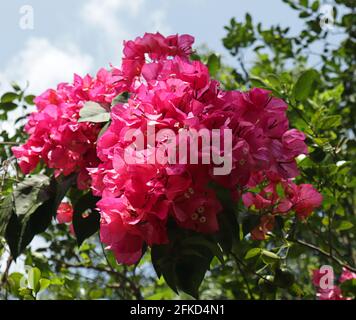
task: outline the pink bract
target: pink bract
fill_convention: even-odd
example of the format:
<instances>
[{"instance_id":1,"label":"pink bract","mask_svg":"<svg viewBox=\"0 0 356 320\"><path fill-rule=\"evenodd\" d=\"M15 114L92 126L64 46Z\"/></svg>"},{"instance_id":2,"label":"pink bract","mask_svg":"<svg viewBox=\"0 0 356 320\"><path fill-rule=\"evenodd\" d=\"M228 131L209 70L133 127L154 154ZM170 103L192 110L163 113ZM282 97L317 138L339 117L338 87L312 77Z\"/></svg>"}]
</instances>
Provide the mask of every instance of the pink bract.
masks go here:
<instances>
[{"instance_id":1,"label":"pink bract","mask_svg":"<svg viewBox=\"0 0 356 320\"><path fill-rule=\"evenodd\" d=\"M311 185L303 184L298 186L292 181L299 173L295 158L308 153L304 134L296 129L290 129L286 111L288 106L282 99L273 97L269 91L257 87L245 92L223 90L218 82L210 77L207 66L201 62L190 60L194 38L189 35L174 35L165 37L158 33L146 35L124 43L123 57L120 69L100 70L94 78L87 76L83 78L76 75L73 84L60 84L56 90L48 90L36 99L37 111L31 114L25 129L30 137L26 144L12 149L24 173L30 173L42 159L48 167L55 169L55 175L77 173L77 184L80 189L91 187L93 194L102 198L97 204L101 214L101 240L114 252L119 263L134 264L141 258L143 246L167 243L167 221L172 218L179 227L202 233L214 233L219 230L218 217L224 208L211 184L227 189L235 200L242 196L245 206L260 209L271 209L269 216L262 216L260 225L252 231L252 238L262 240L274 228L274 215L294 210L298 217L304 219L321 204L322 197ZM198 163L162 164L149 162L170 139L182 144L179 132L186 128L211 131L215 129L221 138L225 128L232 131L232 169L229 175L214 175L214 164L202 164L203 154L215 154L222 155L223 149L218 147L200 148L197 153ZM131 153L147 161L131 164L125 162L124 155L130 143L123 138L131 130L141 131L148 142L152 135L147 129L155 125L155 130L170 129L174 136L162 137ZM111 111L111 122L104 134L98 139L102 125L85 122L78 123L79 111L86 101L94 101ZM112 103L117 95L127 91L129 98L127 102ZM260 193L245 191L261 184L267 185ZM285 194L282 198L277 191L278 184L282 186Z\"/></svg>"}]
</instances>

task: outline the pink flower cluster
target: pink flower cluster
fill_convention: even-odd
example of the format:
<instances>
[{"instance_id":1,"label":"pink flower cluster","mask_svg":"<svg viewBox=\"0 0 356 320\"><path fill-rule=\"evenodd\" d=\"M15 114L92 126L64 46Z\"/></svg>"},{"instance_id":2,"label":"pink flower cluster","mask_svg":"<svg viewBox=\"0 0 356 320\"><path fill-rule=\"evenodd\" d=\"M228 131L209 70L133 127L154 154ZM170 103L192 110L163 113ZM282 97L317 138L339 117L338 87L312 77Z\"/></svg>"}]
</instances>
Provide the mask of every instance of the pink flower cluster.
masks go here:
<instances>
[{"instance_id":1,"label":"pink flower cluster","mask_svg":"<svg viewBox=\"0 0 356 320\"><path fill-rule=\"evenodd\" d=\"M257 210L266 212L266 215L262 216L260 225L253 229L251 233L253 239L258 240L263 240L266 238L266 234L273 229L274 225L275 215L285 215L292 211L294 211L299 219L305 219L311 214L314 209L319 207L322 202L322 195L314 189L311 184L305 184L297 185L290 180L287 180L274 177L267 186L257 193L248 192L242 195L244 205L249 208L253 206ZM277 189L279 186L282 194L279 193Z\"/></svg>"},{"instance_id":2,"label":"pink flower cluster","mask_svg":"<svg viewBox=\"0 0 356 320\"><path fill-rule=\"evenodd\" d=\"M246 188L270 181L270 189L276 181L284 183L288 196L278 205L284 212L293 209L301 217L307 217L312 210L320 205L321 197L310 185L296 185L289 180L299 174L295 159L298 155L307 153L304 134L294 129L289 130L289 123L286 115L287 105L280 99L272 97L267 90L253 89L246 93L235 91L228 92L221 89L218 82L210 78L207 67L199 61L190 61L192 37L184 35L165 38L158 34L147 34L125 44L122 69L123 75L128 82L130 97L127 103L119 103L112 108L110 127L98 141L97 153L102 163L98 166L89 170L92 178L92 188L95 195L103 197L97 205L102 214L101 239L115 252L118 262L132 264L141 257L143 244L161 244L167 241L166 225L169 217L173 218L179 226L199 232L213 233L218 230L217 216L222 209L214 190L208 187L212 181L230 190L235 198L240 196ZM144 132L146 138L150 134L147 128L154 125L157 130L168 128L175 132L174 138L179 146L179 131L185 128L199 130L228 129L232 130L232 172L228 175L217 176L213 174L212 165L204 164L200 161L196 164L127 164L123 160L128 143L124 138L127 131L133 129ZM158 148L173 137L164 137L153 145L149 145L138 151L143 159L148 159L158 152ZM258 194L256 200L250 192L244 198L246 205L263 201L257 208L266 208L276 203ZM222 152L211 148L210 152ZM265 194L273 193L266 189ZM203 149L199 154L201 160Z\"/></svg>"},{"instance_id":3,"label":"pink flower cluster","mask_svg":"<svg viewBox=\"0 0 356 320\"><path fill-rule=\"evenodd\" d=\"M352 298L343 296L340 286L328 283L328 288L325 289L321 288L321 283L322 277L328 276L322 272L318 269L315 270L313 270L312 279L313 284L317 289L317 296L319 300L351 300ZM339 278L339 283L341 284L348 280L356 279L356 274L345 268L343 268L341 276Z\"/></svg>"},{"instance_id":4,"label":"pink flower cluster","mask_svg":"<svg viewBox=\"0 0 356 320\"><path fill-rule=\"evenodd\" d=\"M83 78L75 74L73 84L63 83L59 84L56 90L49 89L35 99L37 110L29 116L25 129L30 137L24 145L12 148L13 153L18 159L19 166L26 175L35 169L41 159L48 167L55 169L55 176L62 174L68 175L74 172L78 172L78 188L83 189L90 187L90 179L86 167L92 167L98 164L98 159L96 154L95 145L100 129L100 125L88 122L78 123L79 111L86 101L96 101L109 109L111 102L122 90L121 77L117 70L108 71L101 68L94 79L88 75Z\"/></svg>"},{"instance_id":5,"label":"pink flower cluster","mask_svg":"<svg viewBox=\"0 0 356 320\"><path fill-rule=\"evenodd\" d=\"M110 71L100 70L96 78L76 76L73 84L60 84L56 90L49 90L36 99L37 111L30 116L26 130L31 136L25 145L13 149L23 171L28 174L41 159L58 174L80 173L79 186L85 188L90 181L93 194L102 198L97 204L101 214L101 239L115 254L119 263L134 264L141 258L143 245L163 244L167 242L167 222L170 217L181 227L203 233L213 233L219 230L217 215L223 210L211 183L216 184L231 191L233 198L237 199L242 196L246 206L254 206L263 213L260 228L253 233L256 239L263 239L265 234L273 228L273 216L294 210L298 217L305 218L321 203L321 195L310 185L296 185L291 180L299 174L295 159L299 155L308 153L304 133L290 128L286 113L287 105L283 100L271 96L269 91L256 88L246 92L222 90L218 81L211 79L206 64L190 59L194 38L189 35L163 37L158 33L145 35L124 43L124 53L121 68ZM151 159L172 138L180 145L180 131L187 128L197 130L218 130L222 140L225 129L232 132L232 169L229 175L214 175L213 164L205 164L202 160L204 153L223 155L222 149L211 146L208 151L200 146L197 164L187 163L161 163L146 161L130 164L124 161L125 150L132 142L126 141L125 136L129 130L141 131L145 137L145 146L134 153L145 160ZM85 101L94 101L111 111L111 124L97 142L100 125L85 122L78 123L79 111ZM151 144L149 128L153 126L156 130L169 129L174 132L174 136L162 136ZM127 103L118 103L111 107L113 98L126 91L129 95ZM267 186L257 194L246 191L262 184ZM276 190L278 183L283 186L285 196L280 198Z\"/></svg>"}]
</instances>

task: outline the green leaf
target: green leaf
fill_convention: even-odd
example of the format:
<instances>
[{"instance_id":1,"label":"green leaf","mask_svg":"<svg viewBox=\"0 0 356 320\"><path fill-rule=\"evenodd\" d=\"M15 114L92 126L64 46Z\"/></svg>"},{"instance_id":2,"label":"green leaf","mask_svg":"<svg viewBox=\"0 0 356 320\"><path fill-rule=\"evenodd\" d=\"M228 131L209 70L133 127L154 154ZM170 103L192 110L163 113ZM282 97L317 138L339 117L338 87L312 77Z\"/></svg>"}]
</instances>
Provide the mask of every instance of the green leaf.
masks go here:
<instances>
[{"instance_id":1,"label":"green leaf","mask_svg":"<svg viewBox=\"0 0 356 320\"><path fill-rule=\"evenodd\" d=\"M216 76L216 75L219 70L221 66L220 57L219 57L215 54L211 54L208 59L208 63L207 63L210 75L213 77Z\"/></svg>"},{"instance_id":2,"label":"green leaf","mask_svg":"<svg viewBox=\"0 0 356 320\"><path fill-rule=\"evenodd\" d=\"M342 283L341 283L340 287L344 296L347 297L356 298L356 279L349 279L351 280L347 280Z\"/></svg>"},{"instance_id":3,"label":"green leaf","mask_svg":"<svg viewBox=\"0 0 356 320\"><path fill-rule=\"evenodd\" d=\"M15 273L11 273L11 274L8 278L8 282L10 286L11 294L17 297L20 297L19 290L21 286L21 280L24 276L23 274L18 272L13 272Z\"/></svg>"},{"instance_id":4,"label":"green leaf","mask_svg":"<svg viewBox=\"0 0 356 320\"><path fill-rule=\"evenodd\" d=\"M275 74L268 74L267 77L268 82L272 85L271 86L275 88L279 88L280 86L280 78Z\"/></svg>"},{"instance_id":5,"label":"green leaf","mask_svg":"<svg viewBox=\"0 0 356 320\"><path fill-rule=\"evenodd\" d=\"M12 82L11 85L13 89L17 92L21 91L21 89L20 87L16 82Z\"/></svg>"},{"instance_id":6,"label":"green leaf","mask_svg":"<svg viewBox=\"0 0 356 320\"><path fill-rule=\"evenodd\" d=\"M266 293L271 294L275 293L277 287L274 284L274 277L270 275L268 275L263 278L260 278L258 281L258 286L260 287L261 291Z\"/></svg>"},{"instance_id":7,"label":"green leaf","mask_svg":"<svg viewBox=\"0 0 356 320\"><path fill-rule=\"evenodd\" d=\"M308 11L304 11L300 13L299 16L301 18L306 18L312 15L310 14L312 13L306 12Z\"/></svg>"},{"instance_id":8,"label":"green leaf","mask_svg":"<svg viewBox=\"0 0 356 320\"><path fill-rule=\"evenodd\" d=\"M276 262L280 260L280 257L276 254L270 251L263 249L261 252L262 260L267 264L271 264Z\"/></svg>"},{"instance_id":9,"label":"green leaf","mask_svg":"<svg viewBox=\"0 0 356 320\"><path fill-rule=\"evenodd\" d=\"M343 118L339 115L333 115L331 116L327 116L321 119L319 127L322 130L326 130L335 128L341 125L342 119Z\"/></svg>"},{"instance_id":10,"label":"green leaf","mask_svg":"<svg viewBox=\"0 0 356 320\"><path fill-rule=\"evenodd\" d=\"M175 272L175 262L171 259L170 254L171 249L169 245L154 245L151 250L151 260L156 273L159 279L162 275L167 284L174 292L178 294L177 284L177 280Z\"/></svg>"},{"instance_id":11,"label":"green leaf","mask_svg":"<svg viewBox=\"0 0 356 320\"><path fill-rule=\"evenodd\" d=\"M110 120L110 113L103 107L98 103L90 101L86 102L79 112L80 118L77 122L93 122L95 123L106 122Z\"/></svg>"},{"instance_id":12,"label":"green leaf","mask_svg":"<svg viewBox=\"0 0 356 320\"><path fill-rule=\"evenodd\" d=\"M2 109L6 111L6 112L11 111L17 108L18 105L16 103L10 102L1 102L0 105L0 109Z\"/></svg>"},{"instance_id":13,"label":"green leaf","mask_svg":"<svg viewBox=\"0 0 356 320\"><path fill-rule=\"evenodd\" d=\"M315 0L317 1L314 1L311 7L311 8L314 12L318 11L319 7L319 0Z\"/></svg>"},{"instance_id":14,"label":"green leaf","mask_svg":"<svg viewBox=\"0 0 356 320\"><path fill-rule=\"evenodd\" d=\"M234 208L234 201L232 200L230 191L215 184L211 184L210 187L214 189L217 197L223 207L223 211L218 214L219 231L216 233L215 237L217 241L225 253L228 254L231 252L233 245L239 238L239 226Z\"/></svg>"},{"instance_id":15,"label":"green leaf","mask_svg":"<svg viewBox=\"0 0 356 320\"><path fill-rule=\"evenodd\" d=\"M250 80L252 85L256 87L263 88L269 89L269 85L261 78L256 76L252 76L248 79Z\"/></svg>"},{"instance_id":16,"label":"green leaf","mask_svg":"<svg viewBox=\"0 0 356 320\"><path fill-rule=\"evenodd\" d=\"M1 97L1 103L5 103L12 102L16 99L18 98L18 94L13 92L6 92L8 93L4 93Z\"/></svg>"},{"instance_id":17,"label":"green leaf","mask_svg":"<svg viewBox=\"0 0 356 320\"><path fill-rule=\"evenodd\" d=\"M293 283L288 289L289 293L294 296L300 298L304 296L304 293L300 286L297 283Z\"/></svg>"},{"instance_id":18,"label":"green leaf","mask_svg":"<svg viewBox=\"0 0 356 320\"><path fill-rule=\"evenodd\" d=\"M257 256L261 254L262 250L261 248L253 248L249 250L246 254L244 258L245 259L247 260Z\"/></svg>"},{"instance_id":19,"label":"green leaf","mask_svg":"<svg viewBox=\"0 0 356 320\"><path fill-rule=\"evenodd\" d=\"M203 258L194 256L187 257L181 258L177 261L175 268L177 279L179 289L197 299L199 295L199 288L201 284L210 265L210 257Z\"/></svg>"},{"instance_id":20,"label":"green leaf","mask_svg":"<svg viewBox=\"0 0 356 320\"><path fill-rule=\"evenodd\" d=\"M317 163L323 161L326 156L326 154L323 150L322 148L316 147L314 151L309 155L312 160Z\"/></svg>"},{"instance_id":21,"label":"green leaf","mask_svg":"<svg viewBox=\"0 0 356 320\"><path fill-rule=\"evenodd\" d=\"M32 95L27 95L24 99L26 103L30 105L34 105L34 100L36 96Z\"/></svg>"},{"instance_id":22,"label":"green leaf","mask_svg":"<svg viewBox=\"0 0 356 320\"><path fill-rule=\"evenodd\" d=\"M220 261L222 263L224 262L223 253L217 243L216 243L201 236L197 237L191 237L183 240L183 244L188 246L188 247L196 245L205 247L210 250L213 255L217 257Z\"/></svg>"},{"instance_id":23,"label":"green leaf","mask_svg":"<svg viewBox=\"0 0 356 320\"><path fill-rule=\"evenodd\" d=\"M106 131L109 127L111 123L111 121L108 121L103 127L100 131L98 135L98 139L97 137L98 140Z\"/></svg>"},{"instance_id":24,"label":"green leaf","mask_svg":"<svg viewBox=\"0 0 356 320\"><path fill-rule=\"evenodd\" d=\"M111 104L113 106L114 106L120 103L123 104L123 103L127 103L129 98L129 94L128 92L124 92L119 94L113 99L113 100Z\"/></svg>"},{"instance_id":25,"label":"green leaf","mask_svg":"<svg viewBox=\"0 0 356 320\"><path fill-rule=\"evenodd\" d=\"M210 241L203 235L192 232L188 230L184 230L177 227L173 224L169 222L169 243L165 245L154 245L151 250L151 260L158 277L163 276L166 282L171 289L177 293L180 290L198 299L198 293L200 285L203 280L213 258L217 253L211 242L208 246L206 241ZM190 252L192 250L195 252Z\"/></svg>"},{"instance_id":26,"label":"green leaf","mask_svg":"<svg viewBox=\"0 0 356 320\"><path fill-rule=\"evenodd\" d=\"M39 292L43 291L47 289L51 283L52 282L48 279L43 278L41 279L40 280L40 287Z\"/></svg>"},{"instance_id":27,"label":"green leaf","mask_svg":"<svg viewBox=\"0 0 356 320\"><path fill-rule=\"evenodd\" d=\"M308 7L308 0L299 0L300 5L304 7Z\"/></svg>"},{"instance_id":28,"label":"green leaf","mask_svg":"<svg viewBox=\"0 0 356 320\"><path fill-rule=\"evenodd\" d=\"M27 177L17 185L14 191L13 195L15 202L16 213L18 216L32 214L44 201L48 200L49 196L48 192L48 188L50 184L50 179L46 175L40 174Z\"/></svg>"},{"instance_id":29,"label":"green leaf","mask_svg":"<svg viewBox=\"0 0 356 320\"><path fill-rule=\"evenodd\" d=\"M79 247L83 242L83 241L91 236L99 230L100 224L100 214L95 210L96 204L100 199L100 198L93 196L91 192L88 192L79 199L75 204L73 210L74 210L73 217L73 225L78 245Z\"/></svg>"},{"instance_id":30,"label":"green leaf","mask_svg":"<svg viewBox=\"0 0 356 320\"><path fill-rule=\"evenodd\" d=\"M310 95L313 89L313 85L317 79L318 79L319 75L317 71L313 69L312 69L305 71L298 79L293 89L293 95L296 100L303 101L307 99Z\"/></svg>"},{"instance_id":31,"label":"green leaf","mask_svg":"<svg viewBox=\"0 0 356 320\"><path fill-rule=\"evenodd\" d=\"M283 269L277 268L274 278L274 284L282 288L288 288L292 286L295 280L295 278L292 272L286 269Z\"/></svg>"},{"instance_id":32,"label":"green leaf","mask_svg":"<svg viewBox=\"0 0 356 320\"><path fill-rule=\"evenodd\" d=\"M242 227L244 236L245 236L249 233L256 227L260 224L260 218L262 218L258 215L248 212L244 217L242 223Z\"/></svg>"},{"instance_id":33,"label":"green leaf","mask_svg":"<svg viewBox=\"0 0 356 320\"><path fill-rule=\"evenodd\" d=\"M354 226L352 222L345 220L343 220L339 222L337 227L336 228L337 231L345 231L350 229Z\"/></svg>"},{"instance_id":34,"label":"green leaf","mask_svg":"<svg viewBox=\"0 0 356 320\"><path fill-rule=\"evenodd\" d=\"M280 183L278 184L277 185L276 190L278 195L281 199L285 198L285 194L284 189Z\"/></svg>"},{"instance_id":35,"label":"green leaf","mask_svg":"<svg viewBox=\"0 0 356 320\"><path fill-rule=\"evenodd\" d=\"M36 268L31 268L28 273L28 284L29 288L33 290L35 293L39 292L40 288L41 271L38 268L34 267Z\"/></svg>"},{"instance_id":36,"label":"green leaf","mask_svg":"<svg viewBox=\"0 0 356 320\"><path fill-rule=\"evenodd\" d=\"M11 195L10 195L6 197L0 202L0 237L4 237L8 223L9 223L11 217L14 213L14 205L13 200Z\"/></svg>"},{"instance_id":37,"label":"green leaf","mask_svg":"<svg viewBox=\"0 0 356 320\"><path fill-rule=\"evenodd\" d=\"M17 186L13 193L14 203L15 201L14 211L6 227L5 236L10 248L12 256L16 259L19 255L33 239L35 235L44 232L47 228L56 214L58 206L73 182L73 176L69 176L62 179L51 179L44 175L39 174L27 177L21 182Z\"/></svg>"}]
</instances>

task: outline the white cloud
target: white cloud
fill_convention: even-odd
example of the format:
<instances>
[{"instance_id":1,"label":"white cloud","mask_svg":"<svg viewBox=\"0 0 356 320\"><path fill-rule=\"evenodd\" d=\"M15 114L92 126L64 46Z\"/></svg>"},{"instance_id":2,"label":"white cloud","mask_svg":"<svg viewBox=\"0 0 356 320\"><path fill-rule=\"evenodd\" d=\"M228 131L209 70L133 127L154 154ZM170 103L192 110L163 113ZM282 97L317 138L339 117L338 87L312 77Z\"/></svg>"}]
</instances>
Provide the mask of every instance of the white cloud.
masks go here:
<instances>
[{"instance_id":1,"label":"white cloud","mask_svg":"<svg viewBox=\"0 0 356 320\"><path fill-rule=\"evenodd\" d=\"M85 74L91 70L93 63L93 58L87 54L82 54L78 48L74 44L68 43L64 43L57 45L52 44L48 39L35 37L29 39L25 44L23 49L16 54L9 62L5 70L0 73L0 80L4 81L16 81L22 84L29 80L29 92L38 94L50 87L55 87L58 83L72 80L74 72L80 74Z\"/></svg>"},{"instance_id":2,"label":"white cloud","mask_svg":"<svg viewBox=\"0 0 356 320\"><path fill-rule=\"evenodd\" d=\"M74 73L83 75L91 71L93 63L93 59L90 55L82 54L78 48L74 44L68 43L63 43L59 45L55 45L45 38L30 38L25 44L23 49L18 52L7 64L5 69L0 72L0 93L10 89L10 82L14 81L18 83L23 87L29 82L28 93L37 95L49 88L55 88L58 83L72 81ZM0 130L7 130L10 134L14 132L14 128L13 121L18 117L24 114L24 110L17 109L10 113L8 121L0 123Z\"/></svg>"},{"instance_id":3,"label":"white cloud","mask_svg":"<svg viewBox=\"0 0 356 320\"><path fill-rule=\"evenodd\" d=\"M123 0L91 0L86 2L81 11L81 15L84 21L104 32L111 40L115 39L119 39L123 40L125 37L130 36L129 30L124 27L120 19L119 20L117 14L123 14L126 16L137 17L143 5L145 0L129 0L131 1Z\"/></svg>"},{"instance_id":4,"label":"white cloud","mask_svg":"<svg viewBox=\"0 0 356 320\"><path fill-rule=\"evenodd\" d=\"M166 16L166 12L161 9L159 9L154 11L150 14L150 20L151 26L149 26L149 28L151 32L155 32L159 31L161 33L165 35L171 34L171 30L167 22Z\"/></svg>"},{"instance_id":5,"label":"white cloud","mask_svg":"<svg viewBox=\"0 0 356 320\"><path fill-rule=\"evenodd\" d=\"M155 9L151 1L145 0L89 0L84 5L80 12L80 16L86 24L96 29L103 34L107 41L107 47L109 52L105 52L109 60L113 57L115 62L121 55L123 41L131 39L143 35L144 32L154 32L158 31L164 34L170 33L170 29L166 20L166 12L163 5L158 6L158 9Z\"/></svg>"}]
</instances>

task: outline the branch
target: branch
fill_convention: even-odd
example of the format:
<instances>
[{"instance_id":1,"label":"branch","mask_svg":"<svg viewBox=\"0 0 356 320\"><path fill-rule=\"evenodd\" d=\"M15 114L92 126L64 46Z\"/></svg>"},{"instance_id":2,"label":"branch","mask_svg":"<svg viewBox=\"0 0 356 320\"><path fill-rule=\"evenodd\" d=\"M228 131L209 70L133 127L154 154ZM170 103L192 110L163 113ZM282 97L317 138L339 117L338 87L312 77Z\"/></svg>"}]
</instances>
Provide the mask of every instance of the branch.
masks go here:
<instances>
[{"instance_id":1,"label":"branch","mask_svg":"<svg viewBox=\"0 0 356 320\"><path fill-rule=\"evenodd\" d=\"M6 265L6 267L2 276L1 279L0 283L0 287L1 287L5 284L7 283L7 279L10 268L13 261L13 257L10 255L8 258Z\"/></svg>"},{"instance_id":2,"label":"branch","mask_svg":"<svg viewBox=\"0 0 356 320\"><path fill-rule=\"evenodd\" d=\"M21 144L17 142L12 142L2 141L4 142L0 142L0 145L4 145L15 146L17 146Z\"/></svg>"},{"instance_id":3,"label":"branch","mask_svg":"<svg viewBox=\"0 0 356 320\"><path fill-rule=\"evenodd\" d=\"M249 285L247 278L240 264L240 261L236 259L236 264L243 279L246 285L247 289L248 292L251 300L255 300L254 296Z\"/></svg>"},{"instance_id":4,"label":"branch","mask_svg":"<svg viewBox=\"0 0 356 320\"><path fill-rule=\"evenodd\" d=\"M248 267L244 262L243 260L239 259L239 258L236 254L232 253L231 254L237 263L239 263L245 267L247 271L248 272L257 276L261 279L262 279L267 282L271 284L273 284L274 283L262 275Z\"/></svg>"},{"instance_id":5,"label":"branch","mask_svg":"<svg viewBox=\"0 0 356 320\"><path fill-rule=\"evenodd\" d=\"M341 266L353 272L356 272L356 268L353 267L343 262L334 256L329 254L329 253L316 246L312 244L310 244L301 240L297 240L288 240L294 242L313 250L318 252L319 253L332 260Z\"/></svg>"},{"instance_id":6,"label":"branch","mask_svg":"<svg viewBox=\"0 0 356 320\"><path fill-rule=\"evenodd\" d=\"M137 300L143 300L142 294L141 294L140 290L133 281L122 274L116 271L109 268L103 268L95 266L87 266L80 264L73 264L61 261L55 260L54 261L56 262L63 265L63 266L68 268L89 269L94 270L100 272L105 272L121 279L129 284L130 288L133 292Z\"/></svg>"}]
</instances>

